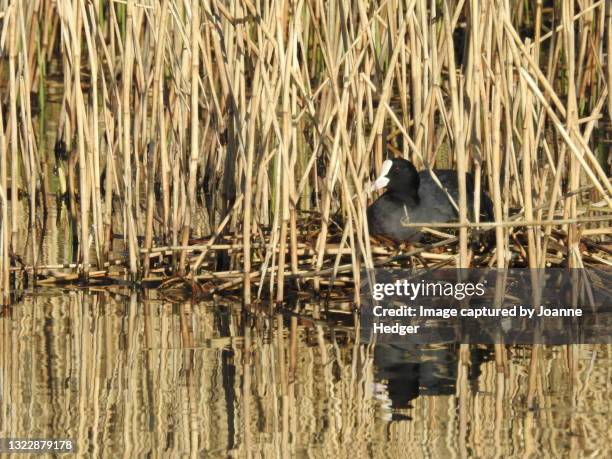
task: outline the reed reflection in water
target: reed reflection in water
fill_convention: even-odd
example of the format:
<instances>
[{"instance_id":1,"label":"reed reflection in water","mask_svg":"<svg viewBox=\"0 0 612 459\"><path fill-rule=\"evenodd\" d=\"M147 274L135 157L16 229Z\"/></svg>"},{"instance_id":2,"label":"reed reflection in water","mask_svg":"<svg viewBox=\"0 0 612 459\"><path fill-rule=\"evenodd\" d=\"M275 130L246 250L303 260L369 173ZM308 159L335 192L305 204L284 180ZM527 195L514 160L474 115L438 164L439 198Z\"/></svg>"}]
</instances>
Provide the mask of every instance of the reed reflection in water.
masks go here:
<instances>
[{"instance_id":1,"label":"reed reflection in water","mask_svg":"<svg viewBox=\"0 0 612 459\"><path fill-rule=\"evenodd\" d=\"M452 347L409 349L368 346L357 341L349 327L331 327L293 317L247 315L232 302L174 304L155 296L157 292L131 293L52 290L24 297L0 317L0 437L62 437L76 440L81 455L104 457L176 456L180 455L278 457L302 456L319 457L488 457L541 456L610 457L611 346L578 346L543 348L539 362L530 362L529 348L509 348L507 373L498 372L487 348L474 346L465 354ZM528 394L530 377L536 393Z\"/></svg>"}]
</instances>

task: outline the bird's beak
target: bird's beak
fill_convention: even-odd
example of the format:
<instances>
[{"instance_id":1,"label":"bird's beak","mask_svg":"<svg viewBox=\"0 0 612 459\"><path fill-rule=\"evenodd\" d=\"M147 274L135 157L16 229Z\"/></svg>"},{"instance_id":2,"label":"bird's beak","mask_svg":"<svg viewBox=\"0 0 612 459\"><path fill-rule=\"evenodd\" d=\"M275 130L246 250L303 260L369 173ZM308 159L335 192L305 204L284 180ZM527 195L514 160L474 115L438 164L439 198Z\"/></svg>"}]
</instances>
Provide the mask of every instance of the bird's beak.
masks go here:
<instances>
[{"instance_id":1,"label":"bird's beak","mask_svg":"<svg viewBox=\"0 0 612 459\"><path fill-rule=\"evenodd\" d=\"M387 186L389 181L388 177L380 176L375 181L370 183L368 188L368 192L371 193L375 191L383 188Z\"/></svg>"},{"instance_id":2,"label":"bird's beak","mask_svg":"<svg viewBox=\"0 0 612 459\"><path fill-rule=\"evenodd\" d=\"M386 187L390 180L386 176L389 171L390 171L392 164L391 160L387 160L383 162L380 175L375 181L370 183L367 188L367 193L371 193L375 191Z\"/></svg>"}]
</instances>

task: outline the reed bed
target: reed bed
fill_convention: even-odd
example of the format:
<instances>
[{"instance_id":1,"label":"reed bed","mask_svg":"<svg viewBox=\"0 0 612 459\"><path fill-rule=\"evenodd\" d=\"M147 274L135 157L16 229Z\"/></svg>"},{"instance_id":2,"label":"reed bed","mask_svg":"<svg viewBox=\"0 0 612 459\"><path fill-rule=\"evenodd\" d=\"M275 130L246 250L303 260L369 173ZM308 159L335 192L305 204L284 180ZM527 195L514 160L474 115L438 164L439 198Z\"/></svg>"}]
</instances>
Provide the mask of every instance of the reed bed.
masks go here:
<instances>
[{"instance_id":1,"label":"reed bed","mask_svg":"<svg viewBox=\"0 0 612 459\"><path fill-rule=\"evenodd\" d=\"M0 283L5 304L24 275L31 282L121 280L160 282L176 275L189 284L208 277L220 280L209 290L240 288L246 305L264 294L281 302L288 288L303 287L306 281L316 289L342 271L358 281L360 270L415 254L417 264L431 260L455 266L526 266L611 264L609 243L612 188L610 181L610 147L612 15L608 1L355 0L350 2L255 0L116 0L99 2L88 0L0 0ZM456 168L459 180L458 225L432 229L429 245L399 249L370 239L365 214L369 199L363 187L389 155L408 157L420 168ZM47 213L57 196L65 208L72 241L68 255L55 266L41 258ZM466 171L476 176L475 197L484 187L494 201L494 223L468 221ZM494 234L494 249L480 254L473 244L483 234ZM18 230L27 219L27 236Z\"/></svg>"}]
</instances>

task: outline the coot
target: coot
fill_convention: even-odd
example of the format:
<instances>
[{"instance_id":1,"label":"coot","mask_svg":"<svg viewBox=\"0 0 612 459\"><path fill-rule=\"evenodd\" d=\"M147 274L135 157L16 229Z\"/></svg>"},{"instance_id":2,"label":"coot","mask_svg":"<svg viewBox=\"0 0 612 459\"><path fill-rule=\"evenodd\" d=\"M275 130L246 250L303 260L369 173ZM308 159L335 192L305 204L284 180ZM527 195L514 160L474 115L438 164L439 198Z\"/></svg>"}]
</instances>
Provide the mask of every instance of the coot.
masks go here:
<instances>
[{"instance_id":1,"label":"coot","mask_svg":"<svg viewBox=\"0 0 612 459\"><path fill-rule=\"evenodd\" d=\"M429 172L425 170L419 173L410 161L400 158L385 160L382 166L381 174L371 186L371 191L386 187L386 192L375 201L367 210L367 215L370 234L384 236L399 242L414 242L420 240L423 235L419 227L404 227L401 221L413 223L431 223L457 221L458 213L444 192L434 181ZM448 193L458 205L459 191L456 171L450 170L435 169L434 172ZM491 221L493 213L493 205L486 193L481 193L480 206L480 221ZM466 177L468 219L473 213L474 178L470 173Z\"/></svg>"}]
</instances>

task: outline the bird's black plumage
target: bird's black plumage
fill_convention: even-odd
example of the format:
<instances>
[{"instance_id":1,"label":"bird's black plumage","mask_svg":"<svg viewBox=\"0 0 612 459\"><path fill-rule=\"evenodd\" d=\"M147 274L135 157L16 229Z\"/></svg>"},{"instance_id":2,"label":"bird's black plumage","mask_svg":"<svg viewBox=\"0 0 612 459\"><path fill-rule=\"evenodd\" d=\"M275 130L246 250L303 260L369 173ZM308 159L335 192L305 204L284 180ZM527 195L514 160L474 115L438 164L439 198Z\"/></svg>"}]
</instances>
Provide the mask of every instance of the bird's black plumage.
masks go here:
<instances>
[{"instance_id":1,"label":"bird's black plumage","mask_svg":"<svg viewBox=\"0 0 612 459\"><path fill-rule=\"evenodd\" d=\"M385 162L382 175L375 183L375 188L385 187L386 191L367 209L367 215L370 234L384 236L399 242L420 240L422 236L421 228L404 226L401 222L420 223L442 223L458 220L458 213L443 190L436 184L429 171L418 172L411 162L401 158L394 158ZM438 169L433 171L442 185L457 204L459 200L459 190L456 171ZM491 221L494 207L489 197L482 191L480 199L480 221ZM469 218L472 219L474 203L474 177L467 173L466 182Z\"/></svg>"}]
</instances>

